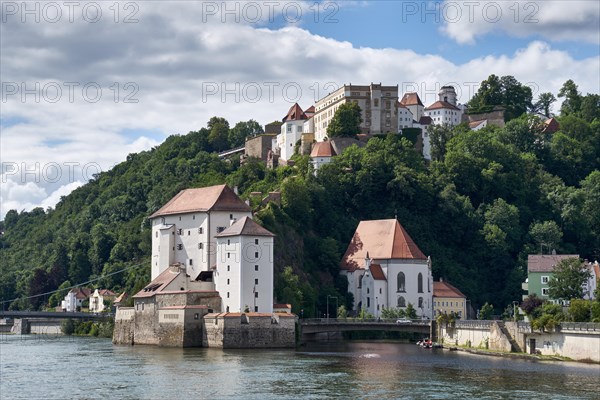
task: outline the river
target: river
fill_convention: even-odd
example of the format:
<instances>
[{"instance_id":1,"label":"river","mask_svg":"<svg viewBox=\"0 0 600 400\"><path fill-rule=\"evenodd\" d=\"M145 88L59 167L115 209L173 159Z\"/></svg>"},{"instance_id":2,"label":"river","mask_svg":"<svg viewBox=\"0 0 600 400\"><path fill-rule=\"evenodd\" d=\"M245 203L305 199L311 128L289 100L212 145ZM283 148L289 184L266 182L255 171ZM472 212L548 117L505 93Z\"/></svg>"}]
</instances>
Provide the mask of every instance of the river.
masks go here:
<instances>
[{"instance_id":1,"label":"river","mask_svg":"<svg viewBox=\"0 0 600 400\"><path fill-rule=\"evenodd\" d=\"M306 398L393 399L600 399L600 365L554 362L540 362L473 355L464 353L421 349L412 344L352 342L318 343L296 350L259 350L173 349L148 346L114 346L109 339L36 335L18 336L2 335L0 339L0 399L230 399L289 399Z\"/></svg>"}]
</instances>

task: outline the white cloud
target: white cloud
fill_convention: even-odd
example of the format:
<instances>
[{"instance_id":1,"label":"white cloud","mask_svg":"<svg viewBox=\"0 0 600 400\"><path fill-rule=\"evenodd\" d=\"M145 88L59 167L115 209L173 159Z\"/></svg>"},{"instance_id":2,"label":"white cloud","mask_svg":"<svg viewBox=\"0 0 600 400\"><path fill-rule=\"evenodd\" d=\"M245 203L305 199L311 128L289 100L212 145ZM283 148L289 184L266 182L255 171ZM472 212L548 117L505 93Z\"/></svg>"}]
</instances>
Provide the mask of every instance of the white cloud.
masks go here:
<instances>
[{"instance_id":1,"label":"white cloud","mask_svg":"<svg viewBox=\"0 0 600 400\"><path fill-rule=\"evenodd\" d=\"M474 44L477 37L499 32L518 37L529 37L537 35L550 40L584 42L596 44L600 43L599 25L600 15L600 8L596 1L566 1L562 0L540 1L462 1L445 0L440 6L439 12L444 22L442 30L460 44Z\"/></svg>"},{"instance_id":2,"label":"white cloud","mask_svg":"<svg viewBox=\"0 0 600 400\"><path fill-rule=\"evenodd\" d=\"M212 115L223 116L233 123L252 118L264 124L283 117L293 101L307 107L338 85L346 83L365 84L372 82L400 85L400 91L417 90L425 103L432 103L440 86L451 83L458 87L461 102L467 101L477 85L490 74L513 75L523 83L532 82L536 92L549 91L556 93L567 79L573 79L583 92L598 92L600 57L575 60L568 52L554 49L544 42L536 41L512 54L476 58L459 65L435 54L420 54L412 50L356 48L350 43L315 35L294 25L275 30L243 24L200 23L199 8L195 2L183 2L174 10L165 3L142 2L138 24L115 24L106 19L100 23L26 24L9 21L0 25L2 82L16 82L18 92L2 100L2 119L21 118L21 124L3 124L0 146L3 169L0 219L10 209L26 209L38 205L48 206L99 170L106 170L124 159L128 153L149 149L171 134L183 134L203 127ZM101 86L102 94L97 102L91 102L82 92L83 86L96 82ZM49 87L36 103L33 95L21 95L21 84L34 89L36 82ZM62 97L55 102L48 101L54 82L63 87ZM77 82L71 102L65 82ZM39 174L22 175L24 169L37 169ZM58 179L51 174L56 163L61 173ZM128 95L139 102L124 102Z\"/></svg>"}]
</instances>

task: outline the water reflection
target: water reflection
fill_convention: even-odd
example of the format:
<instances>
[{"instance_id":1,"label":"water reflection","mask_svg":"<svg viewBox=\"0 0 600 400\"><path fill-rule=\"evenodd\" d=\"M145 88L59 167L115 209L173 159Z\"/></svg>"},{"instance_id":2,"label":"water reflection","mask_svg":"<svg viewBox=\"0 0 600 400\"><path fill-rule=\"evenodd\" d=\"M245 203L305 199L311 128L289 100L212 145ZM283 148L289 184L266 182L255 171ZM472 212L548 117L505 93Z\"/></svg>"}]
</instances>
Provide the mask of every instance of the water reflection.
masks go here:
<instances>
[{"instance_id":1,"label":"water reflection","mask_svg":"<svg viewBox=\"0 0 600 400\"><path fill-rule=\"evenodd\" d=\"M600 366L569 363L550 363L477 356L462 353L421 349L413 345L393 343L367 343L347 342L311 345L297 350L259 350L171 349L148 346L113 346L108 340L84 338L66 338L50 341L28 340L15 336L0 342L0 397L17 399L112 398L138 399L177 398L204 398L283 399L314 398L409 399L418 398L445 399L494 399L513 398L536 399L598 399L598 381Z\"/></svg>"}]
</instances>

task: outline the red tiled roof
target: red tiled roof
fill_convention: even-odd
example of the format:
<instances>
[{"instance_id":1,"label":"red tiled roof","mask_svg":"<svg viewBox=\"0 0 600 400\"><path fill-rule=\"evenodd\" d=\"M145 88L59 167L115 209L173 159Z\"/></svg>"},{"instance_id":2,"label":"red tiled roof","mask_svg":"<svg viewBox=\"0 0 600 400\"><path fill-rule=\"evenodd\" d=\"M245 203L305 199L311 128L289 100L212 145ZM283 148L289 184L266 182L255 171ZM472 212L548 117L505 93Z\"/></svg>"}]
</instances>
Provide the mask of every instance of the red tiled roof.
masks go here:
<instances>
[{"instance_id":1,"label":"red tiled roof","mask_svg":"<svg viewBox=\"0 0 600 400\"><path fill-rule=\"evenodd\" d=\"M467 297L455 287L447 282L439 281L441 282L433 282L433 297L446 297L463 298Z\"/></svg>"},{"instance_id":2,"label":"red tiled roof","mask_svg":"<svg viewBox=\"0 0 600 400\"><path fill-rule=\"evenodd\" d=\"M274 237L275 235L248 217L243 217L227 228L220 233L215 236L218 237L222 237L243 235L246 236L263 236Z\"/></svg>"},{"instance_id":3,"label":"red tiled roof","mask_svg":"<svg viewBox=\"0 0 600 400\"><path fill-rule=\"evenodd\" d=\"M553 133L557 132L560 128L559 124L555 118L549 118L548 120L544 121L545 126L543 130L543 133Z\"/></svg>"},{"instance_id":4,"label":"red tiled roof","mask_svg":"<svg viewBox=\"0 0 600 400\"><path fill-rule=\"evenodd\" d=\"M424 125L428 125L432 123L432 118L428 116L422 116L419 121L419 124Z\"/></svg>"},{"instance_id":5,"label":"red tiled roof","mask_svg":"<svg viewBox=\"0 0 600 400\"><path fill-rule=\"evenodd\" d=\"M184 273L179 268L175 267L169 267L159 275L145 287L136 294L135 293L134 298L151 297L157 293L159 293L165 289L179 274Z\"/></svg>"},{"instance_id":6,"label":"red tiled roof","mask_svg":"<svg viewBox=\"0 0 600 400\"><path fill-rule=\"evenodd\" d=\"M475 128L486 121L487 120L478 120L480 121L475 121L469 122L469 128L473 129L474 128Z\"/></svg>"},{"instance_id":7,"label":"red tiled roof","mask_svg":"<svg viewBox=\"0 0 600 400\"><path fill-rule=\"evenodd\" d=\"M106 289L102 289L97 292L102 296L116 296L116 293L115 293L110 290Z\"/></svg>"},{"instance_id":8,"label":"red tiled roof","mask_svg":"<svg viewBox=\"0 0 600 400\"><path fill-rule=\"evenodd\" d=\"M74 293L76 298L79 299L85 299L89 298L92 293L92 290L88 288L81 288L77 287L79 288L74 288L70 290L70 293Z\"/></svg>"},{"instance_id":9,"label":"red tiled roof","mask_svg":"<svg viewBox=\"0 0 600 400\"><path fill-rule=\"evenodd\" d=\"M303 112L306 114L314 114L315 112L315 108L313 104L312 106L311 106Z\"/></svg>"},{"instance_id":10,"label":"red tiled roof","mask_svg":"<svg viewBox=\"0 0 600 400\"><path fill-rule=\"evenodd\" d=\"M399 101L398 102L397 104L398 108L402 108L409 109Z\"/></svg>"},{"instance_id":11,"label":"red tiled roof","mask_svg":"<svg viewBox=\"0 0 600 400\"><path fill-rule=\"evenodd\" d=\"M149 217L154 218L159 216L195 212L220 211L236 211L251 212L250 207L241 200L228 186L223 184L214 186L182 190L174 197L157 211Z\"/></svg>"},{"instance_id":12,"label":"red tiled roof","mask_svg":"<svg viewBox=\"0 0 600 400\"><path fill-rule=\"evenodd\" d=\"M340 264L340 268L353 271L357 268L365 268L365 258L368 251L371 258L375 260L394 259L403 259L426 260L427 258L421 251L410 237L406 231L396 219L389 219L387 220L381 220L361 221L358 226Z\"/></svg>"},{"instance_id":13,"label":"red tiled roof","mask_svg":"<svg viewBox=\"0 0 600 400\"><path fill-rule=\"evenodd\" d=\"M122 292L114 301L114 303L119 303L125 300L128 296L126 292Z\"/></svg>"},{"instance_id":14,"label":"red tiled roof","mask_svg":"<svg viewBox=\"0 0 600 400\"><path fill-rule=\"evenodd\" d=\"M445 109L460 110L459 108L452 104L448 102L444 101L436 101L436 102L429 106L424 109L426 110Z\"/></svg>"},{"instance_id":15,"label":"red tiled roof","mask_svg":"<svg viewBox=\"0 0 600 400\"><path fill-rule=\"evenodd\" d=\"M304 120L308 119L308 118L297 103L295 103L289 110L287 114L282 120L282 122L298 120Z\"/></svg>"},{"instance_id":16,"label":"red tiled roof","mask_svg":"<svg viewBox=\"0 0 600 400\"><path fill-rule=\"evenodd\" d=\"M374 280L387 280L385 275L380 264L372 263L370 266L370 271L372 276Z\"/></svg>"},{"instance_id":17,"label":"red tiled roof","mask_svg":"<svg viewBox=\"0 0 600 400\"><path fill-rule=\"evenodd\" d=\"M330 141L322 141L324 142L319 142L315 143L311 152L310 157L331 157L336 155L336 153Z\"/></svg>"},{"instance_id":18,"label":"red tiled roof","mask_svg":"<svg viewBox=\"0 0 600 400\"><path fill-rule=\"evenodd\" d=\"M279 308L277 309L285 308L290 309L292 308L291 304L275 303L274 305L273 303L273 308Z\"/></svg>"},{"instance_id":19,"label":"red tiled roof","mask_svg":"<svg viewBox=\"0 0 600 400\"><path fill-rule=\"evenodd\" d=\"M570 255L528 255L528 272L552 272L555 266L563 260L570 258L579 258L579 254L572 254Z\"/></svg>"},{"instance_id":20,"label":"red tiled roof","mask_svg":"<svg viewBox=\"0 0 600 400\"><path fill-rule=\"evenodd\" d=\"M420 99L417 93L415 92L408 92L410 93L405 93L400 102L400 104L405 105L403 106L414 105L418 105L423 106L423 104Z\"/></svg>"}]
</instances>

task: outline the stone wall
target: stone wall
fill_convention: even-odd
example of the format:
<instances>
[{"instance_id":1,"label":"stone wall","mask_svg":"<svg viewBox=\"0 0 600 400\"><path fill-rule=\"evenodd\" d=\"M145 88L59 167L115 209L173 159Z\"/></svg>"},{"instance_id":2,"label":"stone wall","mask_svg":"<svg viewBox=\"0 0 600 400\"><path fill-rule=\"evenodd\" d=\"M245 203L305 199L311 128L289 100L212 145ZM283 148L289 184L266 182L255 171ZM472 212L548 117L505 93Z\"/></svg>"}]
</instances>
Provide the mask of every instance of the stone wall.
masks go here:
<instances>
[{"instance_id":1,"label":"stone wall","mask_svg":"<svg viewBox=\"0 0 600 400\"><path fill-rule=\"evenodd\" d=\"M272 141L275 135L270 134L265 134L247 139L245 143L245 157L252 157L260 159L266 162L267 160L268 151L271 150L272 145Z\"/></svg>"},{"instance_id":2,"label":"stone wall","mask_svg":"<svg viewBox=\"0 0 600 400\"><path fill-rule=\"evenodd\" d=\"M556 355L570 358L579 361L591 361L600 363L600 324L572 323L565 323L554 332L548 333L532 332L526 334L526 353L537 353L545 355ZM532 347L533 341L535 341L535 347Z\"/></svg>"},{"instance_id":3,"label":"stone wall","mask_svg":"<svg viewBox=\"0 0 600 400\"><path fill-rule=\"evenodd\" d=\"M115 321L112 340L114 344L127 344L131 345L134 344L134 307L119 307L116 312Z\"/></svg>"},{"instance_id":4,"label":"stone wall","mask_svg":"<svg viewBox=\"0 0 600 400\"><path fill-rule=\"evenodd\" d=\"M438 341L442 341L448 345L456 345L476 347L486 348L486 342L488 348L490 343L490 328L492 321L458 321L453 325L440 324L440 332L438 337Z\"/></svg>"},{"instance_id":5,"label":"stone wall","mask_svg":"<svg viewBox=\"0 0 600 400\"><path fill-rule=\"evenodd\" d=\"M273 315L267 314L209 314L204 318L206 335L202 346L209 347L232 348L264 348L291 347L295 346L295 316L278 314Z\"/></svg>"}]
</instances>

